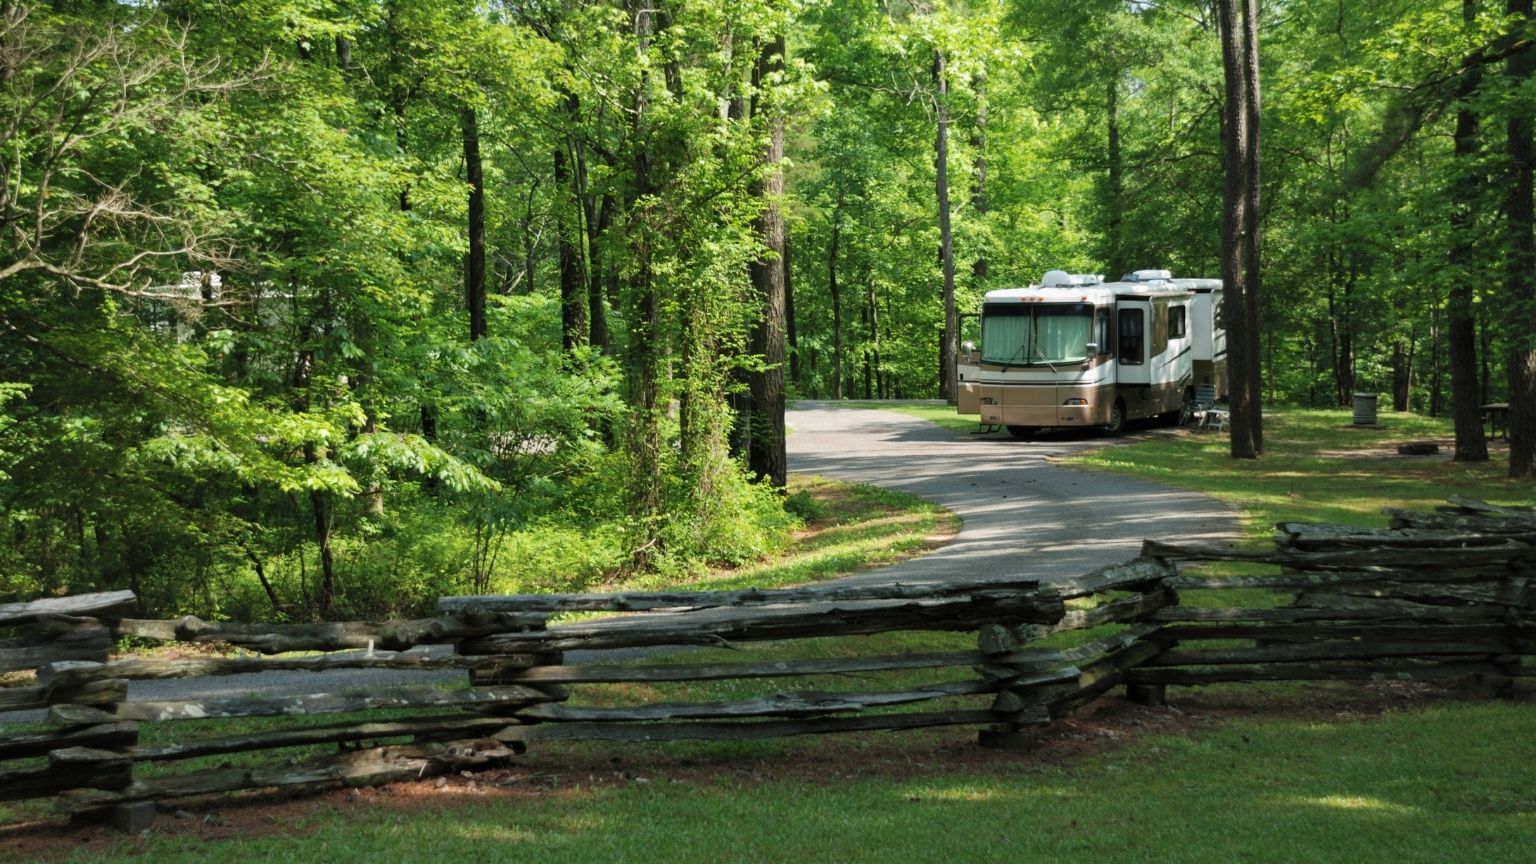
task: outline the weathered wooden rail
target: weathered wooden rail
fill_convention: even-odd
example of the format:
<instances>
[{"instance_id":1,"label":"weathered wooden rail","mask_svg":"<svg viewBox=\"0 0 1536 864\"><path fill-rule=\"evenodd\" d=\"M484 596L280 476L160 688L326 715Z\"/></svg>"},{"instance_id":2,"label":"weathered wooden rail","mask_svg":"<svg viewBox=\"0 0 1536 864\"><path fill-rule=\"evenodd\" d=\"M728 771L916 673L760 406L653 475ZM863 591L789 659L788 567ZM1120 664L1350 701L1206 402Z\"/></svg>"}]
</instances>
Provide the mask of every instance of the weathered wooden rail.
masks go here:
<instances>
[{"instance_id":1,"label":"weathered wooden rail","mask_svg":"<svg viewBox=\"0 0 1536 864\"><path fill-rule=\"evenodd\" d=\"M1276 565L1278 574L1250 577L1181 576L1166 583L1173 589L1256 588L1295 591L1295 601L1283 607L1166 608L1147 617L1162 626L1152 637L1166 649L1126 675L1129 685L1146 687L1252 681L1418 679L1474 676L1490 693L1509 693L1516 679L1536 672L1522 660L1536 652L1536 512L1453 498L1453 505L1429 514L1389 510L1390 527L1381 530L1282 522L1273 553L1238 554L1225 550L1146 542L1143 554L1170 561L1249 561Z\"/></svg>"},{"instance_id":2,"label":"weathered wooden rail","mask_svg":"<svg viewBox=\"0 0 1536 864\"><path fill-rule=\"evenodd\" d=\"M135 620L133 595L122 592L0 606L0 627L22 633L0 642L0 671L36 669L32 680L0 689L0 710L47 709L43 727L0 734L0 800L52 797L67 813L111 817L127 828L143 827L158 801L247 789L357 785L478 768L508 760L534 742L552 740L666 741L726 740L954 725L978 725L984 746L1027 746L1037 729L1121 684L1138 701L1161 700L1168 686L1269 680L1356 680L1474 676L1491 692L1506 692L1534 670L1523 659L1536 653L1536 595L1529 581L1536 562L1536 513L1462 501L1436 514L1393 513L1386 530L1284 523L1272 553L1148 543L1139 559L1045 586L1032 581L840 586L722 592L667 592L443 598L437 618L380 623L268 624ZM129 681L340 669L463 671L470 686L419 685L335 691L314 675L315 693L268 695L257 692L162 701L128 700ZM895 631L973 632L975 649L917 653L875 648L866 656L825 656L785 649L786 643ZM753 696L721 701L657 698L615 703L611 688L588 700L591 685L623 683L655 685L728 680L756 683ZM122 635L231 646L261 655L186 659L110 659L111 644ZM269 731L227 735L191 721L238 717L282 717ZM1179 564L1235 560L1268 566L1263 574L1233 577ZM1210 589L1257 595L1252 601L1181 605L1180 593ZM728 661L708 651L665 651L698 647L734 648ZM242 765L199 766L211 757L233 757ZM452 646L454 653L413 651L423 645ZM1275 591L1294 592L1294 602L1276 606Z\"/></svg>"}]
</instances>

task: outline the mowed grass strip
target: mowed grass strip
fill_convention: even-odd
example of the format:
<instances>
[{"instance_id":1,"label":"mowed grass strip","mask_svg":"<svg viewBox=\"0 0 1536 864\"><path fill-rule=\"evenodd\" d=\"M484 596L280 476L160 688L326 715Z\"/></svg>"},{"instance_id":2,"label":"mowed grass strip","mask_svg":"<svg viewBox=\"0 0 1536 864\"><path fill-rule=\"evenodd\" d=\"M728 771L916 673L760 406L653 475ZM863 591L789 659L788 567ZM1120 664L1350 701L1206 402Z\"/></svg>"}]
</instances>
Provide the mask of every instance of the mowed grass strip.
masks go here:
<instances>
[{"instance_id":1,"label":"mowed grass strip","mask_svg":"<svg viewBox=\"0 0 1536 864\"><path fill-rule=\"evenodd\" d=\"M1154 733L1060 765L1001 752L961 770L922 763L925 753L889 748L862 761L856 751L839 760L790 751L784 763L756 760L741 767L678 765L650 771L640 750L604 772L543 774L531 766L483 785L425 783L350 800L341 794L283 814L281 825L230 813L231 827L188 830L181 835L116 838L104 834L45 859L214 864L266 859L337 864L368 861L611 862L1041 862L1365 862L1526 861L1536 844L1536 745L1530 734L1529 705L1447 704L1412 713L1332 720L1248 719L1190 733Z\"/></svg>"},{"instance_id":2,"label":"mowed grass strip","mask_svg":"<svg viewBox=\"0 0 1536 864\"><path fill-rule=\"evenodd\" d=\"M1276 522L1317 522L1365 527L1385 527L1384 507L1430 511L1454 494L1501 503L1531 503L1534 495L1530 482L1507 478L1507 446L1490 441L1491 460L1483 463L1451 462L1453 429L1448 419L1384 412L1377 427L1354 427L1349 411L1278 408L1265 411L1263 456L1252 460L1230 458L1226 434L1182 432L1076 454L1060 461L1066 465L1125 474L1207 494L1235 505L1244 515L1249 535L1259 545L1266 545ZM1441 453L1428 456L1400 456L1396 445L1424 439L1440 443Z\"/></svg>"}]
</instances>

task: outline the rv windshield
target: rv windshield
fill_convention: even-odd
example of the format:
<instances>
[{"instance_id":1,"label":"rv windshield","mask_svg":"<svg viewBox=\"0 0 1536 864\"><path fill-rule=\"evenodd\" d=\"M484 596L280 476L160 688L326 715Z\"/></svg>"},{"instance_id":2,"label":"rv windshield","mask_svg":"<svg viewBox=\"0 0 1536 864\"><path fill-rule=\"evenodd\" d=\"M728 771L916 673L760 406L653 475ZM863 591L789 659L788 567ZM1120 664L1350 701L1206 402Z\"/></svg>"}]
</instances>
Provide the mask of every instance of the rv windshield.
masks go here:
<instances>
[{"instance_id":1,"label":"rv windshield","mask_svg":"<svg viewBox=\"0 0 1536 864\"><path fill-rule=\"evenodd\" d=\"M1093 308L1091 304L1063 304L1009 302L985 304L982 316L982 362L1010 365L1049 365L1055 363L1077 363L1087 359L1087 343L1092 340Z\"/></svg>"}]
</instances>

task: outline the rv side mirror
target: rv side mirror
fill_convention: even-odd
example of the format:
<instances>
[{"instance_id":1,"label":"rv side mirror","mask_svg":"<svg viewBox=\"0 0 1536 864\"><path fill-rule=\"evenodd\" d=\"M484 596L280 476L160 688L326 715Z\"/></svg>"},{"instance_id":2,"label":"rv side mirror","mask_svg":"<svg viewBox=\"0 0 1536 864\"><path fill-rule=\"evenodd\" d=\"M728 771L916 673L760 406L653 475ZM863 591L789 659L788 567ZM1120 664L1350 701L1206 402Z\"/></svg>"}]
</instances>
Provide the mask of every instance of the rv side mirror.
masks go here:
<instances>
[{"instance_id":1,"label":"rv side mirror","mask_svg":"<svg viewBox=\"0 0 1536 864\"><path fill-rule=\"evenodd\" d=\"M971 341L966 341L962 343L961 348L964 352L969 353L974 352L976 348L975 343Z\"/></svg>"},{"instance_id":2,"label":"rv side mirror","mask_svg":"<svg viewBox=\"0 0 1536 864\"><path fill-rule=\"evenodd\" d=\"M1099 344L1095 342L1088 342L1086 345L1086 349L1089 356L1092 356L1098 353Z\"/></svg>"}]
</instances>

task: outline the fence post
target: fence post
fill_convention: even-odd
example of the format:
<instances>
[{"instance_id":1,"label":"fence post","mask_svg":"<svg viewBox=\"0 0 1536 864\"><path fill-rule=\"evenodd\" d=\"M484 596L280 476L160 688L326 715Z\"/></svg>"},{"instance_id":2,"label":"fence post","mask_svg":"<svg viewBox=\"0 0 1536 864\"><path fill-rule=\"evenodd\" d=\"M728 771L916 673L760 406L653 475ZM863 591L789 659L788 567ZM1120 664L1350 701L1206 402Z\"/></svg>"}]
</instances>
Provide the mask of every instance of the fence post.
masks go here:
<instances>
[{"instance_id":1,"label":"fence post","mask_svg":"<svg viewBox=\"0 0 1536 864\"><path fill-rule=\"evenodd\" d=\"M1029 719L1028 708L1038 708L1039 702L1024 692L1006 687L998 691L990 709L999 716L999 722L978 731L977 744L984 748L1030 752L1039 740L1040 728L1038 719ZM1005 663L990 663L991 658L1007 655L1037 637L1040 628L1029 624L1010 626L989 623L978 630L978 649L989 658L987 673L994 676L1011 678L1025 673L1028 669Z\"/></svg>"},{"instance_id":2,"label":"fence post","mask_svg":"<svg viewBox=\"0 0 1536 864\"><path fill-rule=\"evenodd\" d=\"M1528 580L1522 569L1514 571L1502 579L1495 597L1496 602L1505 606L1504 623L1509 636L1510 652L1488 658L1498 671L1475 676L1474 685L1482 694L1490 698L1509 700L1516 698L1516 682L1520 671L1521 657L1515 648L1519 643L1522 614L1528 616L1536 604L1536 592L1531 591Z\"/></svg>"},{"instance_id":3,"label":"fence post","mask_svg":"<svg viewBox=\"0 0 1536 864\"><path fill-rule=\"evenodd\" d=\"M72 747L51 751L48 756L51 769L64 771L82 770L92 778L84 787L114 790L127 788L133 784L134 767L132 751L138 744L138 724L134 722L116 722L100 715L103 711L111 713L118 703L127 701L128 681L119 679L99 681L66 690L53 685L57 676L74 668L104 664L110 660L110 649L115 640L118 618L103 620L91 618L69 622L75 629L101 631L107 638L100 654L89 661L73 660L52 663L38 671L38 682L47 688L51 722L65 730L88 734L94 729L106 729L109 723L121 728L117 744L88 747ZM72 813L72 821L104 822L124 833L139 834L151 829L156 813L155 801L143 801Z\"/></svg>"},{"instance_id":4,"label":"fence post","mask_svg":"<svg viewBox=\"0 0 1536 864\"><path fill-rule=\"evenodd\" d=\"M1125 688L1125 696L1131 703L1147 706L1163 706L1167 704L1167 684L1148 684L1126 683ZM1178 591L1164 581L1159 583L1159 589L1167 599L1166 608L1179 606L1181 601ZM1161 627L1144 638L1157 643L1163 651L1178 647L1178 642L1162 636Z\"/></svg>"},{"instance_id":5,"label":"fence post","mask_svg":"<svg viewBox=\"0 0 1536 864\"><path fill-rule=\"evenodd\" d=\"M523 684L526 670L541 666L555 666L563 664L563 651L553 651L502 653L487 649L490 641L482 638L461 640L454 644L454 650L463 656L477 656L492 657L496 659L495 669L472 669L468 671L469 684L474 687L489 687L511 684ZM547 619L537 625L526 628L526 632L540 632L547 629ZM513 742L509 745L515 753L522 754L526 745L521 742ZM547 691L559 689L558 685L524 685Z\"/></svg>"}]
</instances>

